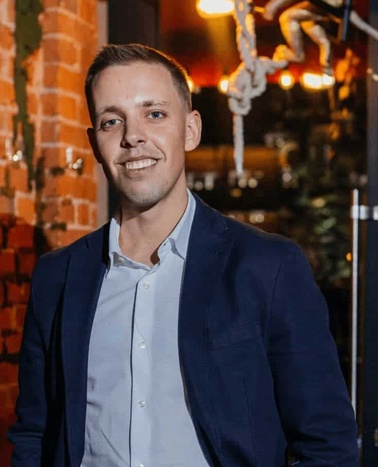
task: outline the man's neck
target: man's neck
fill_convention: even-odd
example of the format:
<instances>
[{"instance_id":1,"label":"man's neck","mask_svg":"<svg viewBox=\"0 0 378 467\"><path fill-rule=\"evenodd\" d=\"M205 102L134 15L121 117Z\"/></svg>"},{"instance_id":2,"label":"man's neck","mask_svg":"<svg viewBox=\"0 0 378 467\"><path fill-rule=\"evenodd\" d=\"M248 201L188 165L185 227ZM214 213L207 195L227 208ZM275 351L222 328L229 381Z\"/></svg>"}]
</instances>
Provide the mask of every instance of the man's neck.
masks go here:
<instances>
[{"instance_id":1,"label":"man's neck","mask_svg":"<svg viewBox=\"0 0 378 467\"><path fill-rule=\"evenodd\" d=\"M154 206L146 210L139 210L126 205L121 206L121 220L120 225L119 244L122 254L135 261L151 266L158 262L157 250L161 244L174 229L180 220L185 211L188 201L188 196L186 191L182 196L175 198L173 203L171 200L162 200Z\"/></svg>"}]
</instances>

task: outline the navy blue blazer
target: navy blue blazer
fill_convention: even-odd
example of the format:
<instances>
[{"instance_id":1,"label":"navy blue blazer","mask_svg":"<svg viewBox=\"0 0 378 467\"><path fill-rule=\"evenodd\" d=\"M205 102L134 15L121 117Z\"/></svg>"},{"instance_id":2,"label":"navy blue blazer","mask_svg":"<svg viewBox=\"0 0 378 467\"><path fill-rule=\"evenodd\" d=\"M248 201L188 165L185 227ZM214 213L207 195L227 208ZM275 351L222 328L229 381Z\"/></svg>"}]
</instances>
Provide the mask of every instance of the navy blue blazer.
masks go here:
<instances>
[{"instance_id":1,"label":"navy blue blazer","mask_svg":"<svg viewBox=\"0 0 378 467\"><path fill-rule=\"evenodd\" d=\"M329 331L326 304L315 283L310 269L299 248L289 240L262 232L224 217L198 200L189 242L179 314L179 349L193 421L202 448L211 467L281 467L287 465L286 450L290 451L296 459L296 467L357 467L356 424L339 365L336 349ZM80 467L84 447L88 351L91 328L108 257L108 225L68 246L42 256L35 267L20 357L20 393L17 405L17 423L10 429L9 438L14 444L13 467Z\"/></svg>"}]
</instances>

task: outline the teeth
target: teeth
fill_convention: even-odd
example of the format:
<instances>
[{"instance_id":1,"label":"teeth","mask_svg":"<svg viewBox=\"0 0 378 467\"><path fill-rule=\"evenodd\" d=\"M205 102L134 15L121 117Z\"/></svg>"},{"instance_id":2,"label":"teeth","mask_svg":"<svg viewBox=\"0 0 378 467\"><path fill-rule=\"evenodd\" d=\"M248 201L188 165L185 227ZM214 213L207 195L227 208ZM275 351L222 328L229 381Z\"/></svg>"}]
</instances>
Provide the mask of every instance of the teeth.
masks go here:
<instances>
[{"instance_id":1,"label":"teeth","mask_svg":"<svg viewBox=\"0 0 378 467\"><path fill-rule=\"evenodd\" d=\"M125 164L126 169L132 170L145 168L153 165L156 164L157 161L153 159L148 158L148 159L139 160L127 162Z\"/></svg>"}]
</instances>

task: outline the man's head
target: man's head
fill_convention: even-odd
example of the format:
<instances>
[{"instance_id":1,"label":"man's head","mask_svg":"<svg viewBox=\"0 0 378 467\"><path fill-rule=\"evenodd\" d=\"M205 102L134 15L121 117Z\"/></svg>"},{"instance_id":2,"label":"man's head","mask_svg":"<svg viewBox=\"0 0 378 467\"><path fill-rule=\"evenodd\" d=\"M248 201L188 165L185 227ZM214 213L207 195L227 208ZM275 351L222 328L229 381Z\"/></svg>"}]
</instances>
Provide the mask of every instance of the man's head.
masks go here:
<instances>
[{"instance_id":1,"label":"man's head","mask_svg":"<svg viewBox=\"0 0 378 467\"><path fill-rule=\"evenodd\" d=\"M110 44L103 47L94 59L87 73L85 84L85 93L90 116L93 123L93 85L96 81L100 73L108 67L113 66L130 65L137 62L160 65L167 69L171 76L179 95L188 111L191 111L192 107L191 95L188 85L186 72L182 66L172 58L153 48L139 44L132 44L114 45Z\"/></svg>"},{"instance_id":2,"label":"man's head","mask_svg":"<svg viewBox=\"0 0 378 467\"><path fill-rule=\"evenodd\" d=\"M108 178L120 194L122 207L140 212L157 205L161 206L172 212L186 201L185 152L195 149L200 142L201 130L201 119L198 112L190 109L190 95L187 87L185 73L174 61L155 50L139 45L105 47L95 59L88 73L86 89L93 127L88 129L88 136L97 160L101 163Z\"/></svg>"}]
</instances>

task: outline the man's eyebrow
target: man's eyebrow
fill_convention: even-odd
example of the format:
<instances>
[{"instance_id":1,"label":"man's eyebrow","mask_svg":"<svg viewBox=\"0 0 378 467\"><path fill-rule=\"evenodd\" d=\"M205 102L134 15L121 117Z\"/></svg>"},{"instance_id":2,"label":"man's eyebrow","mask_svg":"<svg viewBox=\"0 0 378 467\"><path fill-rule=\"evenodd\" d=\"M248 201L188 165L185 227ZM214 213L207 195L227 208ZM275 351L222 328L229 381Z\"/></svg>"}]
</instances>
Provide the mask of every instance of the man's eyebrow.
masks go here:
<instances>
[{"instance_id":1,"label":"man's eyebrow","mask_svg":"<svg viewBox=\"0 0 378 467\"><path fill-rule=\"evenodd\" d=\"M139 106L146 108L157 106L159 106L166 107L170 105L170 103L169 101L161 100L144 100L137 105L141 105Z\"/></svg>"},{"instance_id":2,"label":"man's eyebrow","mask_svg":"<svg viewBox=\"0 0 378 467\"><path fill-rule=\"evenodd\" d=\"M102 115L105 113L117 113L121 111L122 110L118 107L114 105L110 106L109 106L101 108L99 110L97 113L97 115Z\"/></svg>"}]
</instances>

